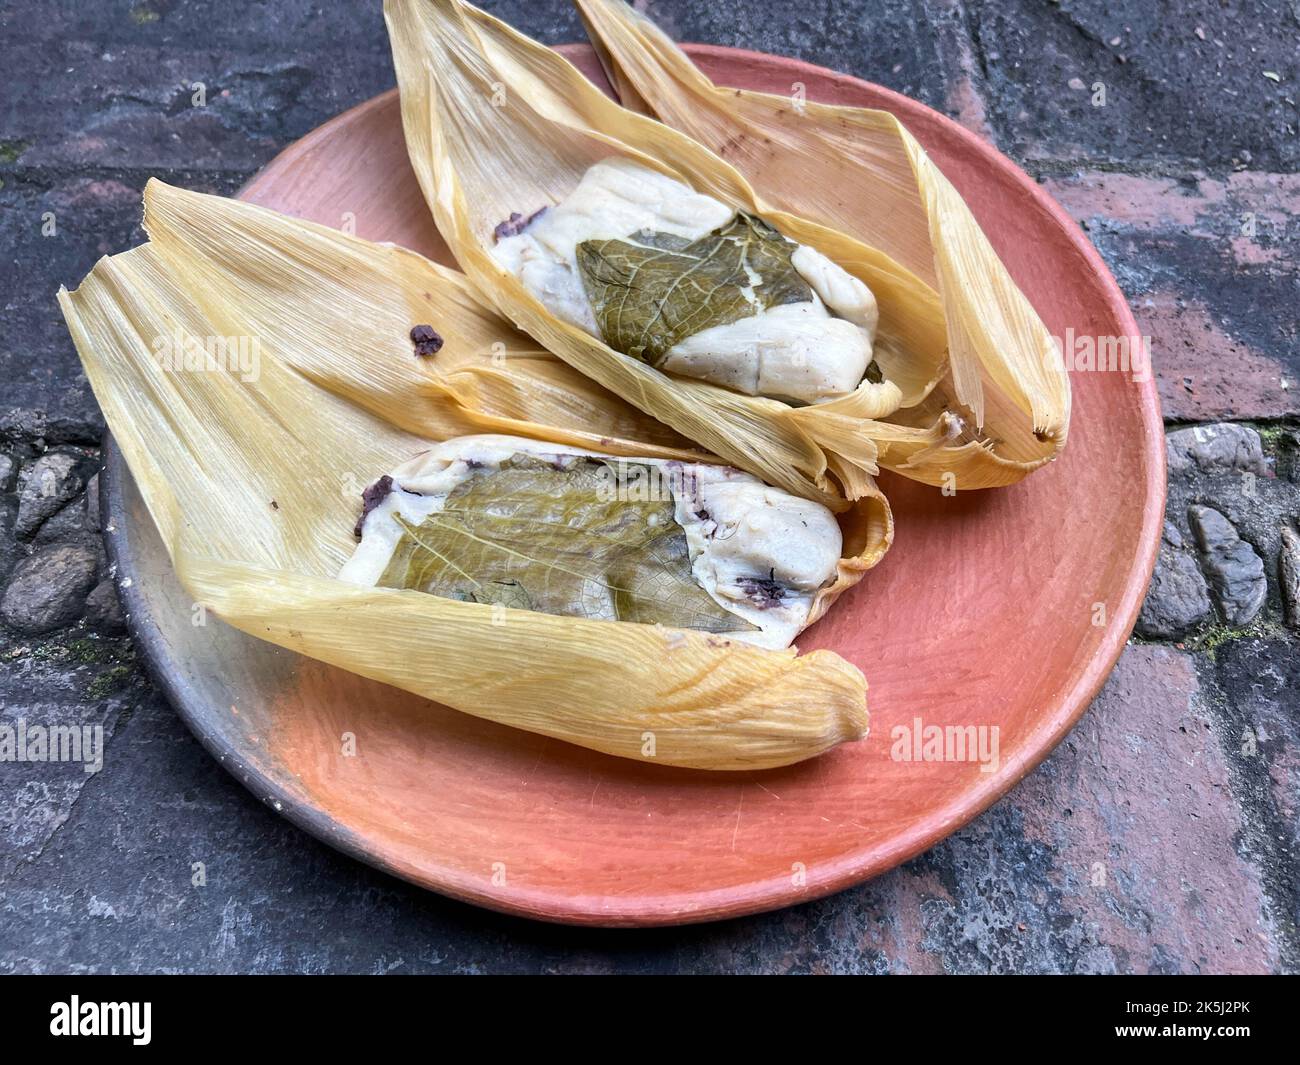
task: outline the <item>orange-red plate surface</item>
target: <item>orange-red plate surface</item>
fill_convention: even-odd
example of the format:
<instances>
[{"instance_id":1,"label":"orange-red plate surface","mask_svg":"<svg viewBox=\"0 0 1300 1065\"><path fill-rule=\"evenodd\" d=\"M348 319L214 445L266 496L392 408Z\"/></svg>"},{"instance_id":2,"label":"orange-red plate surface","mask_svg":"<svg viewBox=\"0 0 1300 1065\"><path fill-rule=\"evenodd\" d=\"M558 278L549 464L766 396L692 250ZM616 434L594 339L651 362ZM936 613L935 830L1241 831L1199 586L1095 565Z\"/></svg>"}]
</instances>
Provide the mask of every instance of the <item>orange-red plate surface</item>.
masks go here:
<instances>
[{"instance_id":1,"label":"orange-red plate surface","mask_svg":"<svg viewBox=\"0 0 1300 1065\"><path fill-rule=\"evenodd\" d=\"M215 621L198 627L119 455L110 445L106 483L110 549L131 586L125 592L134 633L180 712L208 747L260 796L300 825L348 852L431 889L501 910L584 924L663 924L742 914L814 898L878 874L935 843L981 811L1043 758L1085 710L1123 648L1152 570L1164 500L1163 434L1154 384L1119 372L1075 373L1070 443L1062 459L1014 488L948 496L897 477L881 478L897 514L897 543L884 562L799 641L801 648L830 647L860 666L870 680L871 737L808 763L773 772L734 774L680 771L615 759L481 721L251 639ZM792 60L715 47L693 47L693 57L718 83L785 93L798 80L812 99L886 108L903 119L966 198L1014 275L1056 336L1131 336L1137 332L1122 294L1082 233L1036 184L996 151L936 112L890 91ZM405 158L396 94L390 92L340 116L288 148L246 187L244 198L374 239L393 241L449 262ZM906 761L890 757L898 727L912 729L921 726L975 725L997 730L998 762ZM603 84L590 49L571 45L564 50ZM355 736L355 756L342 754L346 733Z\"/></svg>"}]
</instances>

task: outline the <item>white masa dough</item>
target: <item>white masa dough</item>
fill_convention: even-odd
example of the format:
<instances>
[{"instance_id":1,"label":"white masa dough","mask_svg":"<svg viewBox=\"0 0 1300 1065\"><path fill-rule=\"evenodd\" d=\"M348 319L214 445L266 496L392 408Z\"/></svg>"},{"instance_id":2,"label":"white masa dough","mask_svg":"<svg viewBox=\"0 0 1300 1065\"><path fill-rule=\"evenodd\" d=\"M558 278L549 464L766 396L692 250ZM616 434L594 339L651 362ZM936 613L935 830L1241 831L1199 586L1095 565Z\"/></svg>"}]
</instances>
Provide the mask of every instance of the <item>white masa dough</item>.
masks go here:
<instances>
[{"instance_id":1,"label":"white masa dough","mask_svg":"<svg viewBox=\"0 0 1300 1065\"><path fill-rule=\"evenodd\" d=\"M813 248L797 245L790 262L814 292L810 301L764 308L755 300L755 315L705 329L670 348L658 368L751 394L811 403L852 392L861 383L870 362L878 316L875 298L866 285ZM594 239L634 240L640 231L662 232L694 240L727 223L736 213L732 208L648 167L617 157L592 165L569 197L542 212L520 233L502 238L493 249L493 257L556 316L600 338L600 333L575 260L577 244Z\"/></svg>"},{"instance_id":2,"label":"white masa dough","mask_svg":"<svg viewBox=\"0 0 1300 1065\"><path fill-rule=\"evenodd\" d=\"M672 492L675 518L686 534L694 579L725 609L757 627L757 631L726 633L726 637L770 648L785 648L805 626L816 593L835 578L843 537L833 514L820 504L771 488L752 476L730 467L637 457L625 461L662 470L660 482ZM620 460L597 452L509 436L485 435L454 438L398 466L391 474L394 490L364 518L361 541L338 578L362 586L375 586L388 565L402 532L394 516L399 515L415 525L443 506L449 493L460 483L486 470L498 468L513 455L524 453L540 457L591 456ZM752 593L752 582L755 577L776 580L787 592L778 605L761 606Z\"/></svg>"}]
</instances>

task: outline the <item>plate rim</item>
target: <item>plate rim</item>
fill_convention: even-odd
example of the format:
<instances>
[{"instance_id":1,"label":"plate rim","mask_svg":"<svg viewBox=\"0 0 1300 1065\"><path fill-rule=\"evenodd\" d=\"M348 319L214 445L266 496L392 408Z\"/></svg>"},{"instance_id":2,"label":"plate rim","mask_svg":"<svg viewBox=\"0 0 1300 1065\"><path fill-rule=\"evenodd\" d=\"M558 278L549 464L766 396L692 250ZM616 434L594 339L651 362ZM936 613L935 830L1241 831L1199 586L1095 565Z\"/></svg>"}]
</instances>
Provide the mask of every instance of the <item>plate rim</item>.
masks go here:
<instances>
[{"instance_id":1,"label":"plate rim","mask_svg":"<svg viewBox=\"0 0 1300 1065\"><path fill-rule=\"evenodd\" d=\"M274 779L244 761L239 750L206 726L193 705L202 701L187 684L182 661L170 657L166 636L149 610L140 583L117 581L129 633L151 678L205 749L263 803L320 841L372 867L444 896L505 914L559 924L604 927L657 927L701 923L765 912L830 896L884 873L922 853L974 820L1046 759L1083 716L1114 669L1134 628L1157 558L1166 498L1165 435L1155 375L1138 385L1142 451L1156 474L1146 487L1142 526L1120 608L1101 647L1058 704L1048 728L1010 773L998 774L987 786L969 789L937 815L901 830L886 844L849 852L820 865L817 883L799 889L764 878L739 886L662 897L654 907L603 909L581 903L582 893L561 895L550 889L529 897L531 902L478 890L450 870L397 868L365 848L365 840L317 806L301 802ZM938 128L1011 177L1064 230L1073 249L1101 281L1109 308L1130 335L1139 335L1130 307L1103 258L1070 216L1036 181L992 144L934 108L875 83L795 58L719 45L684 44L686 53L767 64L774 60L822 79L867 89L905 110L922 107ZM125 485L132 476L109 430L101 439L103 470L99 486L105 548L113 572L119 579L133 573L134 553L126 521ZM287 153L301 154L368 110L386 105L399 90L393 87L334 116L279 151L235 193L235 198L248 198ZM555 48L567 58L595 54L590 44L578 42Z\"/></svg>"}]
</instances>

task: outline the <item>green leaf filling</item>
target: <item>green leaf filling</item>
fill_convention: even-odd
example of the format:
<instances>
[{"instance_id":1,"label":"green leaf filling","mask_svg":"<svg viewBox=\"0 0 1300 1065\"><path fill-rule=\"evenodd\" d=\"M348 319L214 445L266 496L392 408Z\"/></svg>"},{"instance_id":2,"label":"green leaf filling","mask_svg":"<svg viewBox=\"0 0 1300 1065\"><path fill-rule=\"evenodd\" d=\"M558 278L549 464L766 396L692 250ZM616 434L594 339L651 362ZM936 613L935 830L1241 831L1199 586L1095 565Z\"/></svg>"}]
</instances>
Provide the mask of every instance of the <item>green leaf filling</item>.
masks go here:
<instances>
[{"instance_id":1,"label":"green leaf filling","mask_svg":"<svg viewBox=\"0 0 1300 1065\"><path fill-rule=\"evenodd\" d=\"M791 264L791 256L797 247L763 219L740 211L730 222L693 241L665 233L643 231L628 239L589 240L576 245L577 265L604 342L624 354L656 364L675 344L710 327L727 324L754 315L773 306L811 301L812 290Z\"/></svg>"},{"instance_id":2,"label":"green leaf filling","mask_svg":"<svg viewBox=\"0 0 1300 1065\"><path fill-rule=\"evenodd\" d=\"M716 632L752 630L751 626L719 605L693 578L685 532L674 518L674 504L659 471L640 463L607 461L583 456L558 458L558 462L518 453L496 469L479 470L449 493L443 510L432 513L416 526L395 515L404 532L378 585L420 591L449 598L593 619L651 623Z\"/></svg>"}]
</instances>

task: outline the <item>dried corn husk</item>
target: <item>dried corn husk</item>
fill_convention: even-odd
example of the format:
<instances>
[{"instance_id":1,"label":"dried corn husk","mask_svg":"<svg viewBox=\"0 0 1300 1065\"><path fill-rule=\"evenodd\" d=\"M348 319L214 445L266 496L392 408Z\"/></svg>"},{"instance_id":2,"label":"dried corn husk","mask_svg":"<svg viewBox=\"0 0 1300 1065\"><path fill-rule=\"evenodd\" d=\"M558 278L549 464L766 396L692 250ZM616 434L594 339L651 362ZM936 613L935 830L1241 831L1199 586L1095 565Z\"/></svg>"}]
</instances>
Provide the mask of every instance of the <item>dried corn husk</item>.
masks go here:
<instances>
[{"instance_id":1,"label":"dried corn husk","mask_svg":"<svg viewBox=\"0 0 1300 1065\"><path fill-rule=\"evenodd\" d=\"M460 265L488 301L552 352L614 392L713 452L774 485L837 507L871 488L879 450L869 431L873 421L903 406L921 405L946 372L946 325L938 293L898 260L853 237L759 201L744 177L711 151L679 132L615 105L564 58L459 0L387 0L385 7L401 96L408 152L441 232ZM503 218L564 199L592 164L617 155L650 166L740 210L760 213L789 238L817 249L866 283L876 295L881 310L874 355L890 387L865 383L856 391L832 402L800 408L661 373L557 318L490 255L493 230Z\"/></svg>"},{"instance_id":2,"label":"dried corn husk","mask_svg":"<svg viewBox=\"0 0 1300 1065\"><path fill-rule=\"evenodd\" d=\"M476 301L463 277L392 245L376 245L246 204L185 192L151 181L145 196L148 245L100 261L75 292L60 291L60 304L92 385L187 591L227 622L265 640L489 719L620 755L703 769L759 768L794 762L866 733L865 682L857 669L831 652L766 651L697 632L548 615L443 599L419 592L355 587L334 579L351 552L361 486L402 460L452 435L502 430L621 454L700 458L670 432L540 351ZM876 496L841 517L848 551L840 577L853 578L881 556L891 534L887 506ZM257 364L214 356L188 369L169 357L214 337L256 340ZM432 363L414 356L407 332L418 323L436 324L447 344Z\"/></svg>"},{"instance_id":3,"label":"dried corn husk","mask_svg":"<svg viewBox=\"0 0 1300 1065\"><path fill-rule=\"evenodd\" d=\"M943 483L944 473L953 473L962 489L1010 484L1057 454L1066 442L1071 395L1059 354L1039 316L1016 286L961 197L903 125L889 112L837 106L715 86L655 24L621 0L575 0L612 82L624 105L651 115L727 156L754 184L759 199L772 208L801 215L860 238L890 256L940 295L947 325L951 372L925 402L888 416L895 429L872 427L881 465L928 483Z\"/></svg>"}]
</instances>

